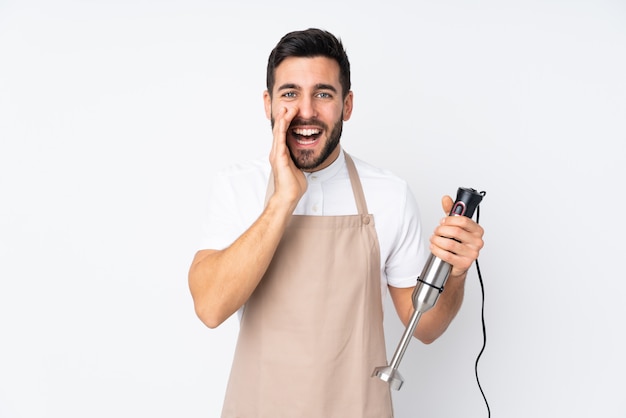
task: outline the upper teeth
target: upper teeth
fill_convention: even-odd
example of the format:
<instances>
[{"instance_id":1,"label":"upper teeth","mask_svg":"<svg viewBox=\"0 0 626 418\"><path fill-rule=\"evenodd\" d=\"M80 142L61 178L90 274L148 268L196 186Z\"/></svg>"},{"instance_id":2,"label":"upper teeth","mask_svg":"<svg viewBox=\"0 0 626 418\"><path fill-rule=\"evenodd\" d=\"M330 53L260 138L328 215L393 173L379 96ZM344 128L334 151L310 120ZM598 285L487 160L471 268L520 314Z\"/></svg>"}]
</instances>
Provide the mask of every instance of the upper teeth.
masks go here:
<instances>
[{"instance_id":1,"label":"upper teeth","mask_svg":"<svg viewBox=\"0 0 626 418\"><path fill-rule=\"evenodd\" d=\"M309 136L314 135L319 133L321 131L318 129L294 129L294 133L295 133L302 136Z\"/></svg>"}]
</instances>

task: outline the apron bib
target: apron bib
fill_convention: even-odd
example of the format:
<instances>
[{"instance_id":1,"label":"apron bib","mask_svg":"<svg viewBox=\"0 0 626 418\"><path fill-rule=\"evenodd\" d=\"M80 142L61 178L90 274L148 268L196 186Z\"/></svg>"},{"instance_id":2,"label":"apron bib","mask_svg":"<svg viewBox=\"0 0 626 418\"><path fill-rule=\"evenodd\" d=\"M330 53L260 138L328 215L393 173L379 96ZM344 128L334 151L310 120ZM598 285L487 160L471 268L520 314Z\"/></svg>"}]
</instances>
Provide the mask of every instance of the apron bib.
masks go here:
<instances>
[{"instance_id":1,"label":"apron bib","mask_svg":"<svg viewBox=\"0 0 626 418\"><path fill-rule=\"evenodd\" d=\"M370 376L374 367L387 363L383 329L383 315L380 285L380 251L373 218L368 212L360 180L352 159L345 153L346 162L358 210L358 215L338 216L313 216L293 215L269 268L245 306L221 418L385 418L393 416L389 386Z\"/></svg>"}]
</instances>

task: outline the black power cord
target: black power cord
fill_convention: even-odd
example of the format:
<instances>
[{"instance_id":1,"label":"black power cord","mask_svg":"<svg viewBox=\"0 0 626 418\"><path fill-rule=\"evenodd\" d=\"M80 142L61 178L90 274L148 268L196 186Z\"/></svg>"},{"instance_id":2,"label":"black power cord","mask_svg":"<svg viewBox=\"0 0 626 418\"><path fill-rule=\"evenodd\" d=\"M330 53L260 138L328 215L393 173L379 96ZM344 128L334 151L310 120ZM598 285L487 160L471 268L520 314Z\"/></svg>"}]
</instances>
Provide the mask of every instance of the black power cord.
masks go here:
<instances>
[{"instance_id":1,"label":"black power cord","mask_svg":"<svg viewBox=\"0 0 626 418\"><path fill-rule=\"evenodd\" d=\"M487 340L486 331L484 310L485 306L485 296L484 285L480 268L478 261L476 258L475 263L477 270L480 285L481 289L482 298L481 311L481 318L483 338L483 344L481 349L476 359L475 366L475 370L476 380L481 393L485 402L487 408L488 416L489 418L491 416L489 404L486 397L480 382L478 372L478 364L481 357L485 349ZM476 212L476 223L479 223L480 212L480 208L478 205Z\"/></svg>"}]
</instances>

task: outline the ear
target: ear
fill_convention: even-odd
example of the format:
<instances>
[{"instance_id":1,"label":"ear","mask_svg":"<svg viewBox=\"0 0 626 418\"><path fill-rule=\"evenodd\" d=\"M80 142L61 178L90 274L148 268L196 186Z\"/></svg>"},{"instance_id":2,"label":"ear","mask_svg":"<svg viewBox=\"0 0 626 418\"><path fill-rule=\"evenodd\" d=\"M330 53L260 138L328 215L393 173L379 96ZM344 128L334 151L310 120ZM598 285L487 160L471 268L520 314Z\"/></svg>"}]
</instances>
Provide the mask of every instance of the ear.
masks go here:
<instances>
[{"instance_id":1,"label":"ear","mask_svg":"<svg viewBox=\"0 0 626 418\"><path fill-rule=\"evenodd\" d=\"M264 105L266 116L268 120L271 120L272 113L271 112L271 98L269 93L266 89L263 94Z\"/></svg>"},{"instance_id":2,"label":"ear","mask_svg":"<svg viewBox=\"0 0 626 418\"><path fill-rule=\"evenodd\" d=\"M347 121L350 119L353 108L353 92L349 91L345 99L344 100L343 117L343 121Z\"/></svg>"}]
</instances>

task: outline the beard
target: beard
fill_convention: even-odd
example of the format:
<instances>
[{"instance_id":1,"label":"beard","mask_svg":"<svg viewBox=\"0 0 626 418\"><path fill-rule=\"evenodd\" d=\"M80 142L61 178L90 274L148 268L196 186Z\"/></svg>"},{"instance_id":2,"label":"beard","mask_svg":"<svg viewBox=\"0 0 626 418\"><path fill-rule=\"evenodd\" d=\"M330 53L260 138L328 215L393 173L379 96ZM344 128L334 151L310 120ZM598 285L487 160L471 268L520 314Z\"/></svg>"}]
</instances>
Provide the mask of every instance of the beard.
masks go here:
<instances>
[{"instance_id":1,"label":"beard","mask_svg":"<svg viewBox=\"0 0 626 418\"><path fill-rule=\"evenodd\" d=\"M343 112L341 116L334 125L319 155L315 156L315 150L310 149L298 150L294 150L288 145L290 155L296 167L301 170L308 171L312 171L326 161L336 148L339 145L343 127ZM328 132L327 125L315 119L309 121L293 120L288 130L297 126L314 125L324 128L324 132ZM272 116L271 121L271 126L274 127L274 119Z\"/></svg>"}]
</instances>

